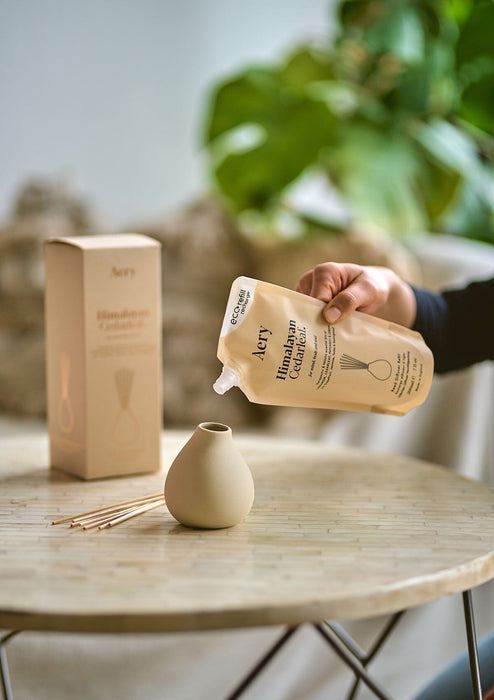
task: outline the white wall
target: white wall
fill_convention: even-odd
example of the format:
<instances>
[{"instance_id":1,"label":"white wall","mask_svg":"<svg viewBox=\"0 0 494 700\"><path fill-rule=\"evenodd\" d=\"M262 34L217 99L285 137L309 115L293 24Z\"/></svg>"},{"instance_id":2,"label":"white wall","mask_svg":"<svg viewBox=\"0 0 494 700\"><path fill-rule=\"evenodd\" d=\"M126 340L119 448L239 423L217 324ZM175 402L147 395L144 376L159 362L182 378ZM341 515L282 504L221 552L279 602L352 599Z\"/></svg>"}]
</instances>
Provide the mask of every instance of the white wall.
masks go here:
<instances>
[{"instance_id":1,"label":"white wall","mask_svg":"<svg viewBox=\"0 0 494 700\"><path fill-rule=\"evenodd\" d=\"M296 41L312 36L322 37L327 32L334 0L129 0L0 0L0 220L5 218L12 195L20 182L33 173L67 176L111 222L122 223L133 218L152 216L175 207L203 189L205 182L199 159L199 136L204 97L210 82L248 62L273 58Z\"/></svg>"}]
</instances>

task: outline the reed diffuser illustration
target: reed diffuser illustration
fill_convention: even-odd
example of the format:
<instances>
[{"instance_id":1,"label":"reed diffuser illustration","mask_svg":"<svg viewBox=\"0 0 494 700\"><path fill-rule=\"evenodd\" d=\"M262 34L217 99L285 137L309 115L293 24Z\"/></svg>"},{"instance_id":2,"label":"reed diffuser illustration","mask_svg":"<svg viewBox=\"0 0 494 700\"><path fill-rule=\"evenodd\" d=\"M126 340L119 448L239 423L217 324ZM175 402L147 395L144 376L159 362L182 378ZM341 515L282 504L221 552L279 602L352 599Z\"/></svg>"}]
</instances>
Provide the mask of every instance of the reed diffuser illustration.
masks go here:
<instances>
[{"instance_id":1,"label":"reed diffuser illustration","mask_svg":"<svg viewBox=\"0 0 494 700\"><path fill-rule=\"evenodd\" d=\"M384 359L377 359L369 363L364 362L347 354L343 354L340 359L340 368L343 370L366 370L376 379L380 381L385 381L390 378L392 371L392 367L390 362Z\"/></svg>"},{"instance_id":2,"label":"reed diffuser illustration","mask_svg":"<svg viewBox=\"0 0 494 700\"><path fill-rule=\"evenodd\" d=\"M58 424L61 430L65 433L70 433L74 426L74 419L73 410L70 398L69 391L71 363L70 357L66 352L62 352L59 358L60 380L61 392L58 400L57 413Z\"/></svg>"},{"instance_id":3,"label":"reed diffuser illustration","mask_svg":"<svg viewBox=\"0 0 494 700\"><path fill-rule=\"evenodd\" d=\"M137 441L139 434L139 424L137 418L129 407L129 403L132 390L135 371L127 367L120 367L114 374L116 388L120 409L115 418L112 431L112 437L114 441L122 445L127 445Z\"/></svg>"}]
</instances>

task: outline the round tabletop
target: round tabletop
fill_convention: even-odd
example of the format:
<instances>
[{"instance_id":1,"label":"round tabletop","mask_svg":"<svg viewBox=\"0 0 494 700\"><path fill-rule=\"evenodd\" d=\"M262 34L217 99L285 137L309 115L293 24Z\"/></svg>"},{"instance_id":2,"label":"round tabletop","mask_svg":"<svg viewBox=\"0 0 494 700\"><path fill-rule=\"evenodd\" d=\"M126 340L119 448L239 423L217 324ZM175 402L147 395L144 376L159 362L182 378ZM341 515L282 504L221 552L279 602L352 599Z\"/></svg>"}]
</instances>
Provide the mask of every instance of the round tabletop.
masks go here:
<instances>
[{"instance_id":1,"label":"round tabletop","mask_svg":"<svg viewBox=\"0 0 494 700\"><path fill-rule=\"evenodd\" d=\"M66 525L51 526L54 519L159 491L163 488L166 470L191 433L172 432L163 434L163 472L87 483L48 468L48 443L44 434L0 440L0 628L106 632L139 632L212 629L366 617L393 612L473 587L494 577L494 491L483 484L466 479L439 466L412 459L311 442L233 435L253 473L256 486L255 505L245 522L232 528L212 531L188 529L178 524L163 506L112 529L83 531Z\"/></svg>"}]
</instances>

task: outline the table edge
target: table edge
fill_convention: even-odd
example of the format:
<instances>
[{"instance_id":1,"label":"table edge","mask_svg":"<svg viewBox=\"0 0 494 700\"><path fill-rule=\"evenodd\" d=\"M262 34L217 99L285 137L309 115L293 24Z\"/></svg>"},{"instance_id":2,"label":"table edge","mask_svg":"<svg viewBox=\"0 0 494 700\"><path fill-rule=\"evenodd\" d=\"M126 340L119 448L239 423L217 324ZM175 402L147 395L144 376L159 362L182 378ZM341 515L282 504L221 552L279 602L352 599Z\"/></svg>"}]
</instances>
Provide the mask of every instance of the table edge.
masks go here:
<instances>
[{"instance_id":1,"label":"table edge","mask_svg":"<svg viewBox=\"0 0 494 700\"><path fill-rule=\"evenodd\" d=\"M207 610L189 610L164 613L112 613L84 612L80 613L19 610L0 610L0 629L65 632L106 633L110 634L133 633L197 632L225 629L286 625L291 626L325 620L346 620L370 618L393 613L426 604L476 587L494 578L494 551L469 563L410 581L404 586L398 582L364 596L349 596L331 601L317 600L301 604L291 603L250 608Z\"/></svg>"}]
</instances>

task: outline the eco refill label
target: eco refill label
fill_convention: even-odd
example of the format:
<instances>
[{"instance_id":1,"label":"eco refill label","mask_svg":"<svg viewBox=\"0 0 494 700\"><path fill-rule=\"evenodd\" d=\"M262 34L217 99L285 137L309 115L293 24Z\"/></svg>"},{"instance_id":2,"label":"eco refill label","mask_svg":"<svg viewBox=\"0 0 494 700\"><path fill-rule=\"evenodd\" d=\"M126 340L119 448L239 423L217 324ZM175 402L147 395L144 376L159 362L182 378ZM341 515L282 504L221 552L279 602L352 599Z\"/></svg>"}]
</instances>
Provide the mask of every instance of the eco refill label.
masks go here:
<instances>
[{"instance_id":1,"label":"eco refill label","mask_svg":"<svg viewBox=\"0 0 494 700\"><path fill-rule=\"evenodd\" d=\"M335 326L326 324L321 313L325 303L311 297L261 281L240 277L234 281L228 302L218 346L218 357L246 395L253 402L274 405L313 407L375 412L394 415L403 415L426 399L433 378L433 356L420 334L390 322L357 312Z\"/></svg>"}]
</instances>

